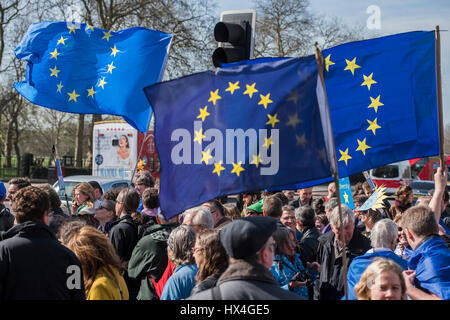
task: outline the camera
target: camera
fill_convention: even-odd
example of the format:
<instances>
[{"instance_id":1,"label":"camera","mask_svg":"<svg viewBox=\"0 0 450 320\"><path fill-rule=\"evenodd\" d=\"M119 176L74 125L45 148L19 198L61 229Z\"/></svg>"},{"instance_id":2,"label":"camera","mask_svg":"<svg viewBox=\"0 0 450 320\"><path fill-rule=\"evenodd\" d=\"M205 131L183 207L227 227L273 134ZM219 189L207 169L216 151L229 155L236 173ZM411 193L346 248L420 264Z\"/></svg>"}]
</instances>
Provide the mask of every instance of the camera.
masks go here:
<instances>
[{"instance_id":1,"label":"camera","mask_svg":"<svg viewBox=\"0 0 450 320\"><path fill-rule=\"evenodd\" d=\"M309 287L313 285L312 281L310 276L306 270L301 270L293 280L296 281L305 282L306 280L306 286Z\"/></svg>"}]
</instances>

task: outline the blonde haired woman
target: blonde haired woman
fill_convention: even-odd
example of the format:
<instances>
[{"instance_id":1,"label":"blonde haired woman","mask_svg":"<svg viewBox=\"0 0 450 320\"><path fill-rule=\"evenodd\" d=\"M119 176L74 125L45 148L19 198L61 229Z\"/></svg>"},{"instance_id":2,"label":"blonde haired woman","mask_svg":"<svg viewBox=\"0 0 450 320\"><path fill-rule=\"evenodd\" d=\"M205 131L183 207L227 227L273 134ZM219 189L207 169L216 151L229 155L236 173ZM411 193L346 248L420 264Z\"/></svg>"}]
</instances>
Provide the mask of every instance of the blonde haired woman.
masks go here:
<instances>
[{"instance_id":1,"label":"blonde haired woman","mask_svg":"<svg viewBox=\"0 0 450 320\"><path fill-rule=\"evenodd\" d=\"M406 286L404 278L402 274L403 270L397 263L390 259L378 258L368 266L366 270L363 273L359 282L354 286L355 294L358 300L406 300Z\"/></svg>"},{"instance_id":2,"label":"blonde haired woman","mask_svg":"<svg viewBox=\"0 0 450 320\"><path fill-rule=\"evenodd\" d=\"M76 185L73 190L72 214L72 215L76 215L80 213L83 209L87 207L93 209L93 204L95 200L94 189L90 184L86 182L81 183Z\"/></svg>"},{"instance_id":3,"label":"blonde haired woman","mask_svg":"<svg viewBox=\"0 0 450 320\"><path fill-rule=\"evenodd\" d=\"M82 267L87 300L129 300L129 294L127 286L124 279L120 273L123 269L120 259L116 253L114 248L109 240L105 235L95 228L91 226L81 226L79 222L74 222L72 227L69 225L64 226L61 237L64 245L74 252L81 263Z\"/></svg>"}]
</instances>

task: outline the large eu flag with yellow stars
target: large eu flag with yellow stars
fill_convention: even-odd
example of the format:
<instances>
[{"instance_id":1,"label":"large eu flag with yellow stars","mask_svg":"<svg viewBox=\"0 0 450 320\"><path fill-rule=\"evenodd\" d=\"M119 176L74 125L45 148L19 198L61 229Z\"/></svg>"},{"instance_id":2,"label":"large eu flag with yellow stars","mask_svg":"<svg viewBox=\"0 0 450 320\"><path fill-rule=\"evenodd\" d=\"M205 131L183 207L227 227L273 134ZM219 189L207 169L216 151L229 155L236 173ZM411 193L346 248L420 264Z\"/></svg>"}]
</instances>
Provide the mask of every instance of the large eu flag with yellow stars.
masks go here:
<instances>
[{"instance_id":1,"label":"large eu flag with yellow stars","mask_svg":"<svg viewBox=\"0 0 450 320\"><path fill-rule=\"evenodd\" d=\"M144 89L153 109L155 118L155 139L161 163L160 202L162 212L169 218L187 209L219 196L320 179L332 180L332 173L322 119L322 114L319 107L317 65L313 56L280 60L264 59L241 65L199 73L170 81L159 83Z\"/></svg>"},{"instance_id":2,"label":"large eu flag with yellow stars","mask_svg":"<svg viewBox=\"0 0 450 320\"><path fill-rule=\"evenodd\" d=\"M108 114L121 116L132 126L142 132L146 133L152 111L144 94L142 88L161 80L172 36L162 32L141 27L136 27L114 32L101 29L85 24L66 22L42 22L32 24L15 51L17 58L27 62L26 79L15 84L16 90L32 103L59 111L86 114Z\"/></svg>"},{"instance_id":3,"label":"large eu flag with yellow stars","mask_svg":"<svg viewBox=\"0 0 450 320\"><path fill-rule=\"evenodd\" d=\"M436 79L435 46L435 32L416 31L344 44L324 50L326 88L335 142L339 176L344 177L394 162L439 154L438 113Z\"/></svg>"}]
</instances>

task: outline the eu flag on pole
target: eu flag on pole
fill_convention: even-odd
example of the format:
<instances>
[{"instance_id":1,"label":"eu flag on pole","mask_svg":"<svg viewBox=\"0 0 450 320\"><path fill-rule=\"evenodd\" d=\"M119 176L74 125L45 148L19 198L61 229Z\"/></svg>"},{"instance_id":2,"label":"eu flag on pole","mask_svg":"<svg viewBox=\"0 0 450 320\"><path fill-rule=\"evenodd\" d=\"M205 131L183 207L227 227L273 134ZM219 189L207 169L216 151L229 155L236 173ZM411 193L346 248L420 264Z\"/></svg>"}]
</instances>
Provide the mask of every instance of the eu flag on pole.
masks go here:
<instances>
[{"instance_id":1,"label":"eu flag on pole","mask_svg":"<svg viewBox=\"0 0 450 320\"><path fill-rule=\"evenodd\" d=\"M161 163L160 202L162 212L169 218L189 208L220 196L313 180L333 176L326 144L318 96L316 90L319 84L317 66L313 56L280 60L264 60L213 71L208 71L153 85L144 89L155 114L155 139Z\"/></svg>"},{"instance_id":2,"label":"eu flag on pole","mask_svg":"<svg viewBox=\"0 0 450 320\"><path fill-rule=\"evenodd\" d=\"M434 31L426 32L419 31L393 35L374 39L343 44L323 51L325 59L325 82L335 143L339 176L344 177L394 162L439 154L438 114L436 86L435 35Z\"/></svg>"},{"instance_id":3,"label":"eu flag on pole","mask_svg":"<svg viewBox=\"0 0 450 320\"><path fill-rule=\"evenodd\" d=\"M89 114L108 114L122 116L128 123L141 132L146 133L152 111L144 94L142 88L161 80L164 70L172 35L158 31L140 27L131 28L115 32L103 30L89 25L66 22L42 22L32 24L15 51L17 58L27 62L26 80L14 84L16 90L32 103L45 107L65 112Z\"/></svg>"}]
</instances>

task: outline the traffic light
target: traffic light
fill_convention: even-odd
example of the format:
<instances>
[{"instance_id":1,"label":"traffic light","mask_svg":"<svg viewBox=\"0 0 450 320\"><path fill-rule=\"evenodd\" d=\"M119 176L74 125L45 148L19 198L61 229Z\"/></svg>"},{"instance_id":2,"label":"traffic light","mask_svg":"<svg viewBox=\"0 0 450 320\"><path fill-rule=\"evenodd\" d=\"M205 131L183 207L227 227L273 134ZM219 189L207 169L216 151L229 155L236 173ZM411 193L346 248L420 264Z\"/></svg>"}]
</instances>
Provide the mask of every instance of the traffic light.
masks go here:
<instances>
[{"instance_id":1,"label":"traffic light","mask_svg":"<svg viewBox=\"0 0 450 320\"><path fill-rule=\"evenodd\" d=\"M254 34L256 15L255 10L234 10L232 11L225 11L221 13L220 23L215 24L214 33L215 40L219 42L218 47L214 52L212 56L213 63L215 67L220 67L220 63L229 63L253 58L254 38Z\"/></svg>"}]
</instances>

